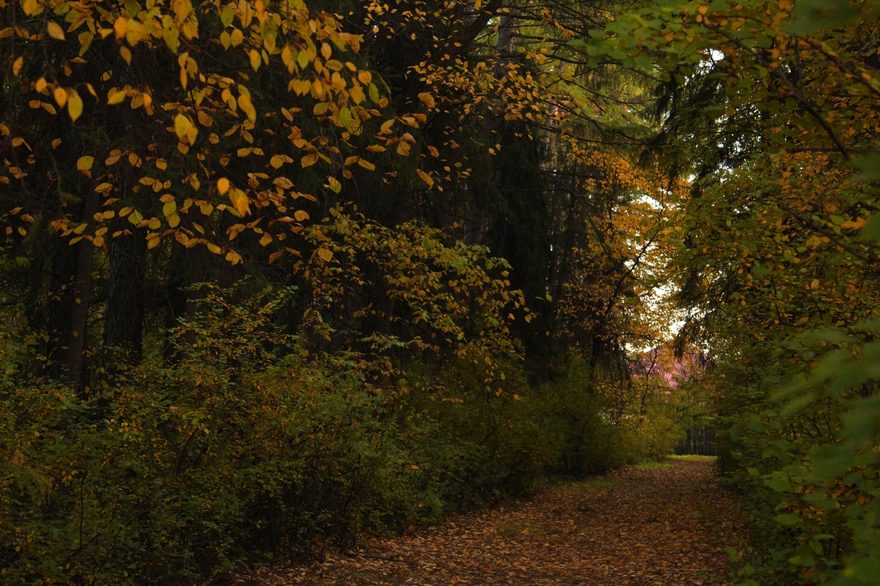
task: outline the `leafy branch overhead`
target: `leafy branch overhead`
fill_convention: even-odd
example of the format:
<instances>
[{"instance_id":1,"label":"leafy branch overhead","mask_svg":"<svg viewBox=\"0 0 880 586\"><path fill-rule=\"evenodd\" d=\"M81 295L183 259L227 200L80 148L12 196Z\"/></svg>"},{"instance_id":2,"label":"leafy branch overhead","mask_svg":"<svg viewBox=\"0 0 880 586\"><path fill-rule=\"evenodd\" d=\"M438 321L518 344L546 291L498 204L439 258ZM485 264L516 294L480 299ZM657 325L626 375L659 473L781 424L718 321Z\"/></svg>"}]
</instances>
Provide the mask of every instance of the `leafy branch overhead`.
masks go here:
<instances>
[{"instance_id":1,"label":"leafy branch overhead","mask_svg":"<svg viewBox=\"0 0 880 586\"><path fill-rule=\"evenodd\" d=\"M8 158L0 182L19 193L19 208L28 214L53 208L42 185L54 181L57 194L84 193L96 200L95 213L83 218L63 201L53 217L43 217L73 243L83 238L102 248L107 238L135 230L144 233L150 248L169 238L187 247L202 246L236 264L242 258L232 242L242 231L256 234L263 246L272 246L274 256L300 253L296 238L323 192L337 193L358 172L376 170L370 154L396 146L399 154L408 155L409 133L398 137L377 77L357 65L362 36L344 32L336 15L312 12L300 1L275 9L260 3L129 2L106 9L96 4L27 1L6 6L15 25L3 28L4 48L13 60L12 75L21 95L9 103L0 126ZM68 152L81 152L75 177L57 168ZM418 127L419 112L399 118L406 125ZM434 181L428 173L418 170L429 187Z\"/></svg>"}]
</instances>

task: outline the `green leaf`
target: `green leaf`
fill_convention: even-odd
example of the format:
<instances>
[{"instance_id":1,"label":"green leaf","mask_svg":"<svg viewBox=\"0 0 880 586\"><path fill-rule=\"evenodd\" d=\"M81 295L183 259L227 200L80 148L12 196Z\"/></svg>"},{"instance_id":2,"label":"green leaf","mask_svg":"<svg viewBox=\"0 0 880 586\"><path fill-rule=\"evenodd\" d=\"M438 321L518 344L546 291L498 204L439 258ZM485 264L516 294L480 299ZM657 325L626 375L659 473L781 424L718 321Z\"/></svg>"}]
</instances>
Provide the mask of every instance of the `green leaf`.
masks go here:
<instances>
[{"instance_id":1,"label":"green leaf","mask_svg":"<svg viewBox=\"0 0 880 586\"><path fill-rule=\"evenodd\" d=\"M790 21L782 28L786 32L798 35L807 35L826 30L844 27L854 22L858 16L858 10L847 0L798 0L795 4L795 8Z\"/></svg>"},{"instance_id":2,"label":"green leaf","mask_svg":"<svg viewBox=\"0 0 880 586\"><path fill-rule=\"evenodd\" d=\"M784 417L788 417L801 411L815 401L818 398L815 392L810 392L793 399L784 405L780 413Z\"/></svg>"},{"instance_id":3,"label":"green leaf","mask_svg":"<svg viewBox=\"0 0 880 586\"><path fill-rule=\"evenodd\" d=\"M880 153L869 153L857 156L853 160L853 164L859 172L857 179L868 182L880 180Z\"/></svg>"},{"instance_id":4,"label":"green leaf","mask_svg":"<svg viewBox=\"0 0 880 586\"><path fill-rule=\"evenodd\" d=\"M792 487L791 482L787 475L780 472L776 472L769 478L765 478L764 483L766 486L777 492L783 492L791 490Z\"/></svg>"},{"instance_id":5,"label":"green leaf","mask_svg":"<svg viewBox=\"0 0 880 586\"><path fill-rule=\"evenodd\" d=\"M867 224L861 229L860 237L865 240L875 242L880 242L880 213L876 213L868 219Z\"/></svg>"},{"instance_id":6,"label":"green leaf","mask_svg":"<svg viewBox=\"0 0 880 586\"><path fill-rule=\"evenodd\" d=\"M802 520L800 516L792 513L783 513L785 514L780 514L773 517L774 521L782 525L791 527L802 524Z\"/></svg>"}]
</instances>

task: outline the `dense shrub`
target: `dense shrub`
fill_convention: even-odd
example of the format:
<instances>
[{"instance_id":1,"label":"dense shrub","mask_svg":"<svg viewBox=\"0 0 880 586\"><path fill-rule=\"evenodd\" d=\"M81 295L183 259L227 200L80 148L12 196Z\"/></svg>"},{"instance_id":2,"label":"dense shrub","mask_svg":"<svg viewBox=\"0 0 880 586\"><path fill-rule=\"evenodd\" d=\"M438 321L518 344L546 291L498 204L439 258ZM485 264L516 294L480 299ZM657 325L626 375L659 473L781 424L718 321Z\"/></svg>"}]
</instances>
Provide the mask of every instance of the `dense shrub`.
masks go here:
<instances>
[{"instance_id":1,"label":"dense shrub","mask_svg":"<svg viewBox=\"0 0 880 586\"><path fill-rule=\"evenodd\" d=\"M722 406L726 421L721 463L734 485L741 489L752 524L753 544L741 573L747 584L827 583L844 585L874 584L880 572L880 482L880 466L877 380L880 349L876 337L880 330L875 319L852 327L849 332L827 329L792 337L772 352L764 351L765 364L750 356L761 375L747 381L740 370L727 371ZM806 359L812 362L810 370L792 375L793 366Z\"/></svg>"},{"instance_id":2,"label":"dense shrub","mask_svg":"<svg viewBox=\"0 0 880 586\"><path fill-rule=\"evenodd\" d=\"M6 371L0 379L0 574L3 582L178 583L208 580L249 563L347 545L366 532L386 532L437 522L448 512L486 505L505 495L527 493L552 474L580 475L637 460L655 451L635 440L645 420L615 398L612 379L573 359L559 380L534 389L528 382L521 353L504 328L520 294L472 301L479 288L505 290L505 264L478 247L445 246L436 232L413 225L394 234L338 216L335 228L324 228L325 246L334 252L334 262L310 268L305 294L310 312L324 311L320 325L303 323L297 336L285 321L292 305L303 304L303 290L262 290L249 280L227 290L208 284L197 289L198 307L170 334L175 349L166 359L154 348L139 365L99 372L83 395L17 368L30 354L15 332L1 344ZM392 326L384 329L368 325L384 307L354 304L377 287L397 303L397 310L379 316ZM346 254L365 253L357 279L345 279ZM332 320L335 311L353 311L365 321L345 329ZM435 239L428 257L412 256L408 243ZM437 310L423 305L443 302L446 319L425 321ZM406 283L415 283L420 295L407 295Z\"/></svg>"}]
</instances>

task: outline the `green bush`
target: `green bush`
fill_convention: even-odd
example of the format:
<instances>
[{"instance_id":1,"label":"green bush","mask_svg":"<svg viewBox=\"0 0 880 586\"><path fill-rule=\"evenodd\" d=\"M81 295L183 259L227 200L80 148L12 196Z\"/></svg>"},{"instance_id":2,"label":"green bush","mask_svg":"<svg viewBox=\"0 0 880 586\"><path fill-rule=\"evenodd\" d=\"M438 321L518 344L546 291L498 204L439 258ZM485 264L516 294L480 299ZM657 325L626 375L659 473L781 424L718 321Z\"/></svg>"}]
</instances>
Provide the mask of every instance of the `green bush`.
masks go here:
<instances>
[{"instance_id":1,"label":"green bush","mask_svg":"<svg viewBox=\"0 0 880 586\"><path fill-rule=\"evenodd\" d=\"M9 365L0 385L0 578L4 583L63 582L130 584L186 583L205 580L273 556L348 545L365 532L387 532L437 522L450 512L485 505L506 495L529 493L550 474L583 475L641 459L649 450L634 439L640 430L614 409L580 361L574 360L559 381L533 390L528 383L521 355L510 344L492 345L497 325L467 337L440 363L436 355L412 354L389 370L386 350L335 349L330 353L288 333L279 320L295 292L256 291L247 283L232 291L203 286L199 308L175 330L176 359L163 361L150 353L143 364L107 374L83 397L52 381L29 377L14 365L29 354L14 343L4 343L2 359Z\"/></svg>"},{"instance_id":2,"label":"green bush","mask_svg":"<svg viewBox=\"0 0 880 586\"><path fill-rule=\"evenodd\" d=\"M789 338L764 359L773 362L762 369L764 376L748 382L736 371L726 373L722 406L727 427L722 439L722 465L735 486L741 488L752 525L753 549L746 572L750 584L776 584L807 583L845 585L873 584L880 573L880 502L880 468L877 379L880 344L875 341L880 329L875 319L852 327L850 333L827 329ZM801 373L791 374L803 360L813 361L812 367Z\"/></svg>"}]
</instances>

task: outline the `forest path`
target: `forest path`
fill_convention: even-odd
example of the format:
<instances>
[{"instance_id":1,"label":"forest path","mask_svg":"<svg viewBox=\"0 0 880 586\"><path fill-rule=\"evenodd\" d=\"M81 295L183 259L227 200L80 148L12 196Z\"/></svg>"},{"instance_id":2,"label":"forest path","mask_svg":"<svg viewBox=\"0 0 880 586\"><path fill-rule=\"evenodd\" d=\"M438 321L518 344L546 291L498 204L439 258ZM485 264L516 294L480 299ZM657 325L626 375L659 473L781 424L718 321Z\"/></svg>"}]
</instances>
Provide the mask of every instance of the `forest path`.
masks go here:
<instances>
[{"instance_id":1,"label":"forest path","mask_svg":"<svg viewBox=\"0 0 880 586\"><path fill-rule=\"evenodd\" d=\"M668 459L664 464L630 467L585 481L551 486L531 498L506 503L488 511L457 516L441 527L405 536L372 540L353 552L328 557L323 562L262 572L250 584L369 585L665 585L725 584L726 557L721 547L734 541L737 529L733 498L717 482L713 458Z\"/></svg>"}]
</instances>

